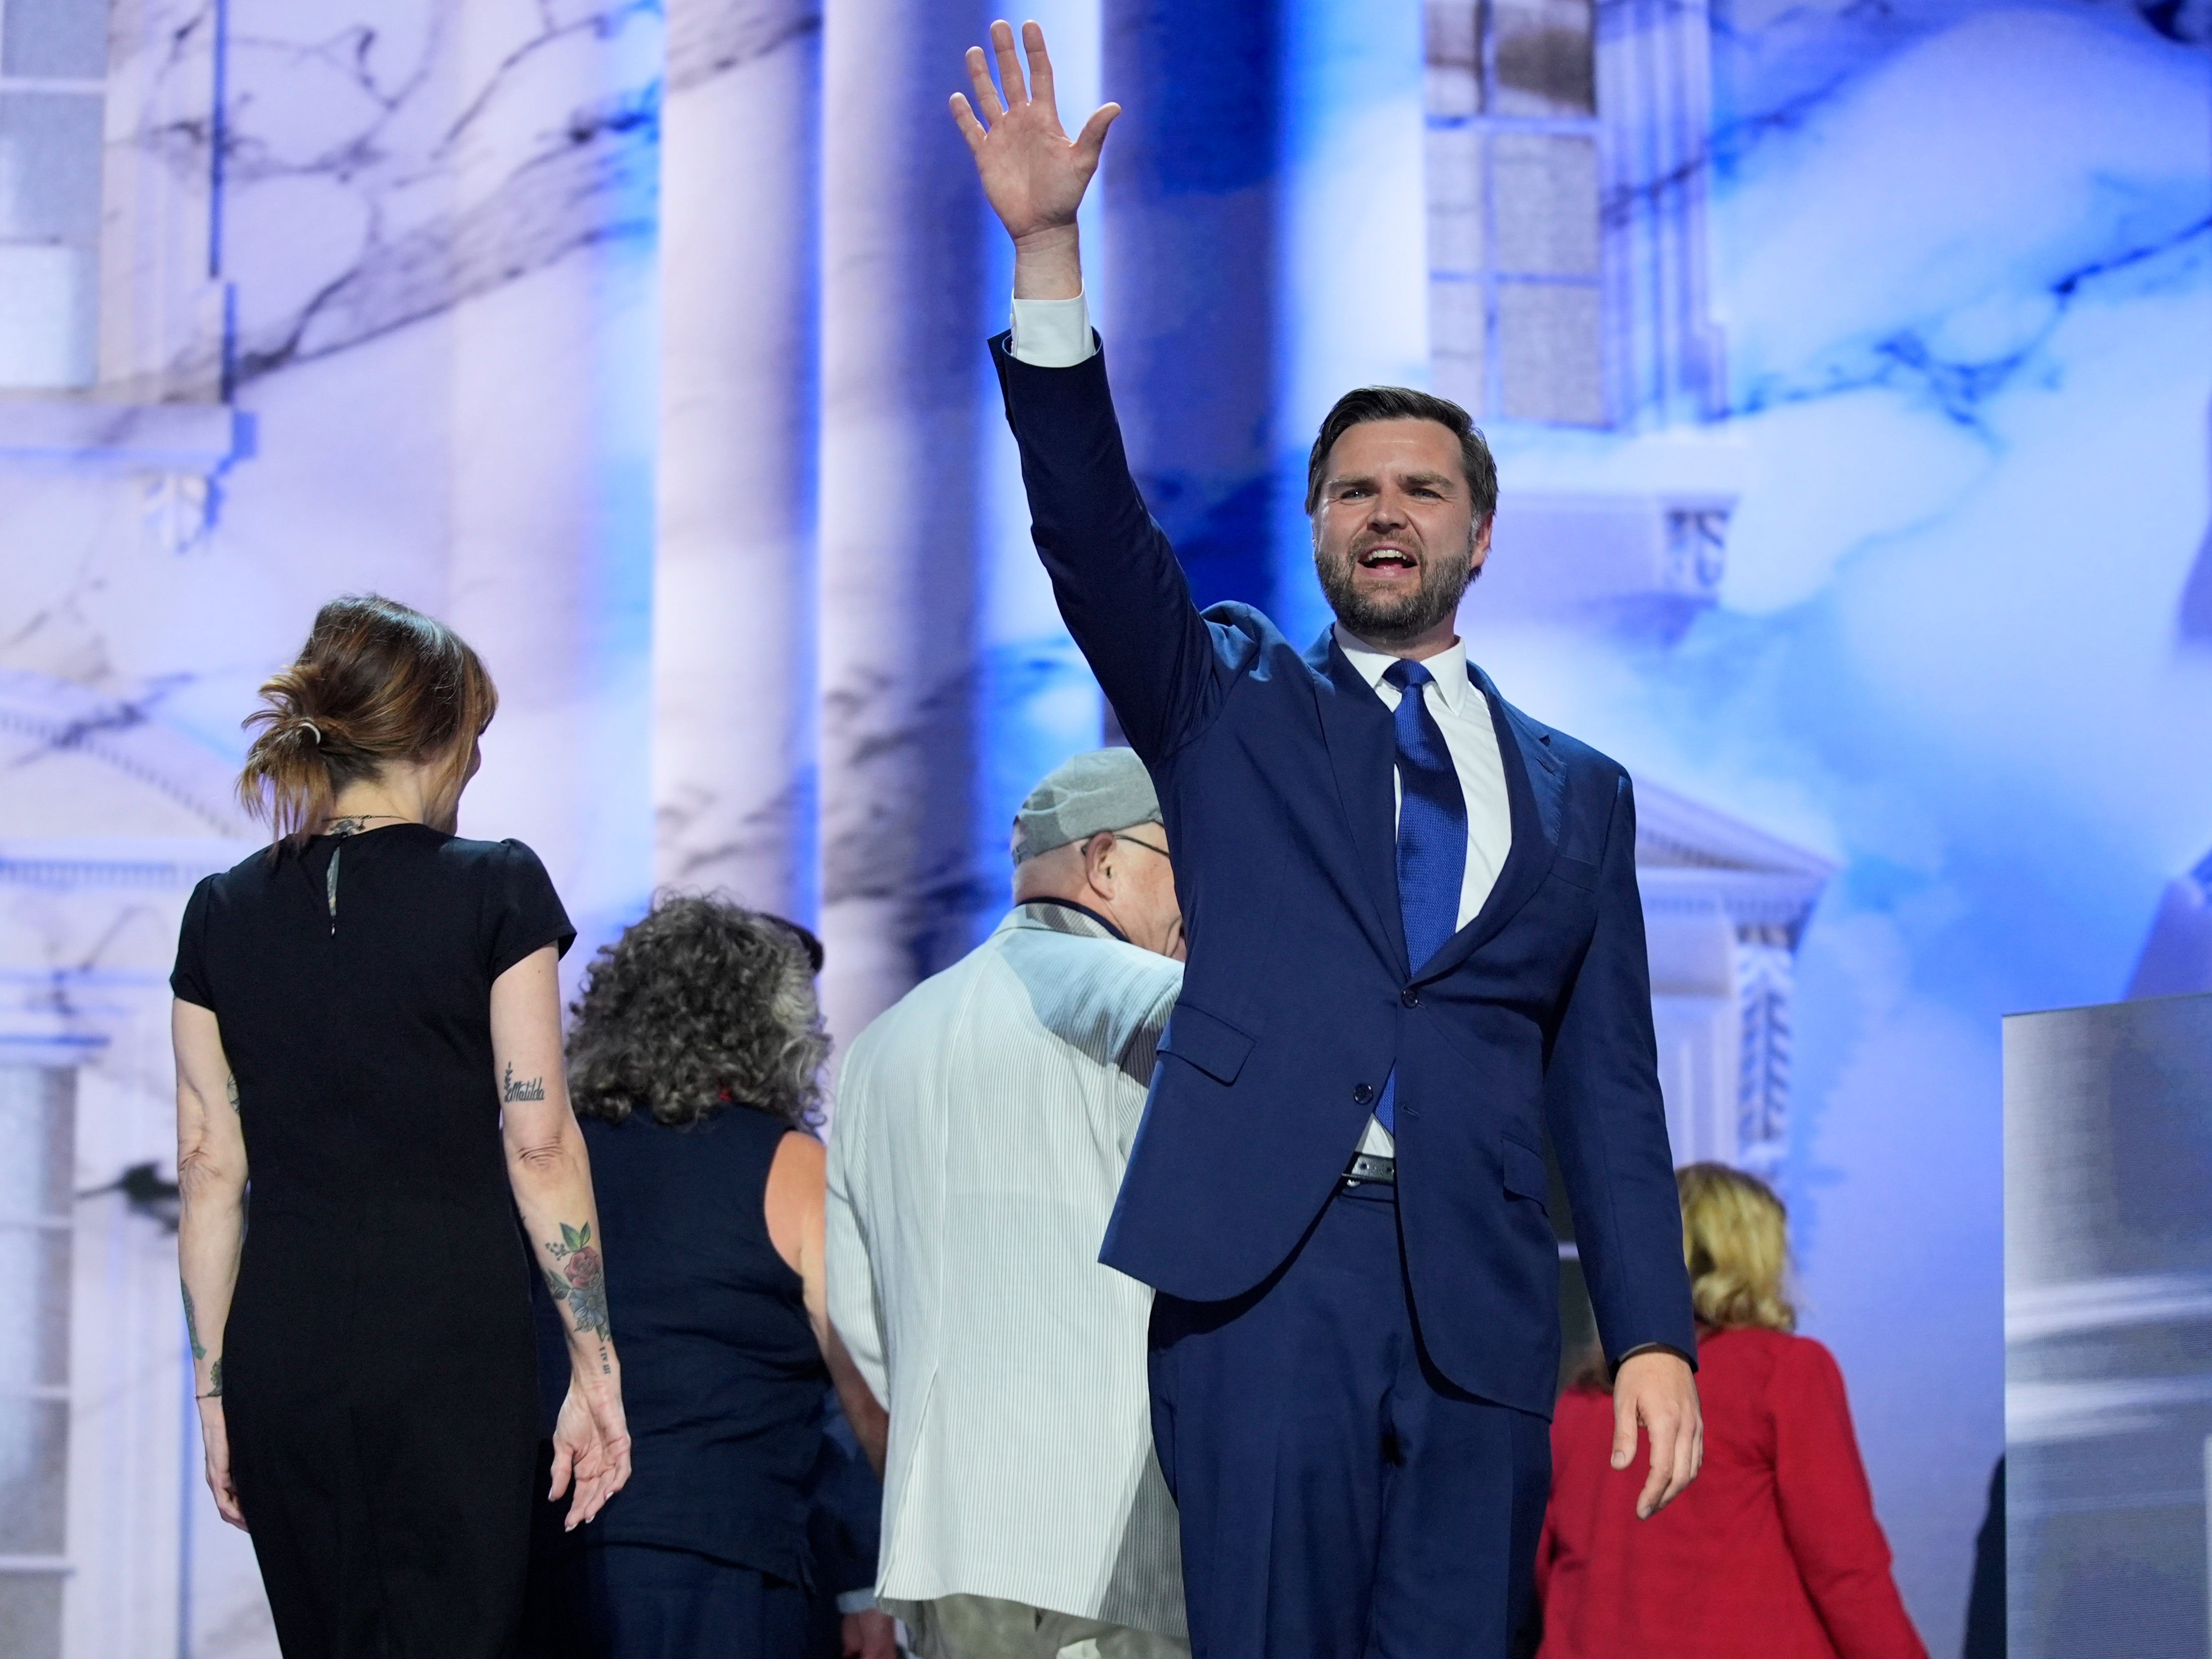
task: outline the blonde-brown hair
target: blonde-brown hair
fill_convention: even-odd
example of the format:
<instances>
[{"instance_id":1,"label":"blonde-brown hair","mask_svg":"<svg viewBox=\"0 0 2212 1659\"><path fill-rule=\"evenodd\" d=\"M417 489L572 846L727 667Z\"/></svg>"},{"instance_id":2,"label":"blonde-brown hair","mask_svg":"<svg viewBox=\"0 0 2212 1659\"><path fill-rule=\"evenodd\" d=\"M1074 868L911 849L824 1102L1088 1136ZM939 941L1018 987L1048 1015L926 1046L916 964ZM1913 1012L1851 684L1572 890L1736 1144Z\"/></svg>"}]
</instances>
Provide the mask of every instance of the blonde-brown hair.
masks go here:
<instances>
[{"instance_id":1,"label":"blonde-brown hair","mask_svg":"<svg viewBox=\"0 0 2212 1659\"><path fill-rule=\"evenodd\" d=\"M351 783L379 778L388 763L445 763L441 789L457 796L480 736L497 708L497 690L477 653L447 626L402 604L372 594L342 597L321 607L298 659L259 688L264 706L241 723L255 734L238 782L239 794L248 812L269 823L278 845L302 843L331 815L337 797Z\"/></svg>"},{"instance_id":2,"label":"blonde-brown hair","mask_svg":"<svg viewBox=\"0 0 2212 1659\"><path fill-rule=\"evenodd\" d=\"M1683 1249L1697 1319L1714 1328L1759 1327L1784 1331L1795 1329L1796 1310L1783 1293L1788 1260L1785 1207L1771 1188L1757 1178L1721 1163L1700 1163L1685 1166L1675 1172L1683 1223Z\"/></svg>"}]
</instances>

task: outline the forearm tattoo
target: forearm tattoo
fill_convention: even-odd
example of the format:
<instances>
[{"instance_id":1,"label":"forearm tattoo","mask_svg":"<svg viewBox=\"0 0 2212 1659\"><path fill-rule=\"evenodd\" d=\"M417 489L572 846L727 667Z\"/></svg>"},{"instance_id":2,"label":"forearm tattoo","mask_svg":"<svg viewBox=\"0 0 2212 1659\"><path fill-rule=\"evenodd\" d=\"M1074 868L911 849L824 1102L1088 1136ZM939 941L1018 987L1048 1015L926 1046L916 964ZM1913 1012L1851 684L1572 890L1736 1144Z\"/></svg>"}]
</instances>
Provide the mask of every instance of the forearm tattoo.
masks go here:
<instances>
[{"instance_id":1,"label":"forearm tattoo","mask_svg":"<svg viewBox=\"0 0 2212 1659\"><path fill-rule=\"evenodd\" d=\"M556 1302L566 1303L577 1331L595 1334L599 1340L602 1372L611 1373L606 1346L611 1332L602 1256L592 1241L592 1228L587 1222L580 1229L561 1224L562 1242L544 1245L557 1266L543 1269L549 1291Z\"/></svg>"},{"instance_id":2,"label":"forearm tattoo","mask_svg":"<svg viewBox=\"0 0 2212 1659\"><path fill-rule=\"evenodd\" d=\"M502 1103L531 1101L544 1101L546 1097L542 1075L525 1080L514 1079L511 1061L505 1068L502 1082Z\"/></svg>"},{"instance_id":3,"label":"forearm tattoo","mask_svg":"<svg viewBox=\"0 0 2212 1659\"><path fill-rule=\"evenodd\" d=\"M188 1286L179 1281L191 1353L195 1360L205 1358L206 1352L198 1332L194 1300Z\"/></svg>"},{"instance_id":4,"label":"forearm tattoo","mask_svg":"<svg viewBox=\"0 0 2212 1659\"><path fill-rule=\"evenodd\" d=\"M206 1358L206 1351L197 1327L196 1308L190 1289L179 1281L191 1353L195 1362ZM223 1392L222 1360L219 1355L213 1361L210 1370L210 1386L206 1391L195 1393L198 1399L220 1399Z\"/></svg>"},{"instance_id":5,"label":"forearm tattoo","mask_svg":"<svg viewBox=\"0 0 2212 1659\"><path fill-rule=\"evenodd\" d=\"M228 1102L235 1115L241 1111L240 1092L234 1075L227 1073L225 1087Z\"/></svg>"}]
</instances>

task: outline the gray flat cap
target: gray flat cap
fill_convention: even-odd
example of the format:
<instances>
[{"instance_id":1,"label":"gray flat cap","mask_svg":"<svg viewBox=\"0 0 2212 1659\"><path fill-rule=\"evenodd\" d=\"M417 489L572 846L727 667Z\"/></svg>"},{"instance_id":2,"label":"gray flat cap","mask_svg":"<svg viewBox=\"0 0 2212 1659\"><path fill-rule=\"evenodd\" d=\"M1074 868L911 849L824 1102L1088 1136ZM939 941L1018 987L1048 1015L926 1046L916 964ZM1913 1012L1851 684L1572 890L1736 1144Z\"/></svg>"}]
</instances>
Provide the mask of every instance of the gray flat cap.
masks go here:
<instances>
[{"instance_id":1,"label":"gray flat cap","mask_svg":"<svg viewBox=\"0 0 2212 1659\"><path fill-rule=\"evenodd\" d=\"M1117 747L1077 754L1048 774L1028 795L1016 815L1012 854L1015 863L1100 833L1162 820L1156 793L1145 766L1129 748Z\"/></svg>"}]
</instances>

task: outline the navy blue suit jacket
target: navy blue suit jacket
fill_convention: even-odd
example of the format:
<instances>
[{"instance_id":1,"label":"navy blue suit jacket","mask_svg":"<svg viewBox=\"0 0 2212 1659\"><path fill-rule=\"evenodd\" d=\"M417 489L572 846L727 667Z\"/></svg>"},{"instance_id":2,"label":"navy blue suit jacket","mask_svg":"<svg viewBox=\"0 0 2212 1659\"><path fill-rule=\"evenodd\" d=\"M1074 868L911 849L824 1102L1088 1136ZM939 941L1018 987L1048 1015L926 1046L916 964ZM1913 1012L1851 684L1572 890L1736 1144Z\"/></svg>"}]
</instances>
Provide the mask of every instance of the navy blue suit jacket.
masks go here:
<instances>
[{"instance_id":1,"label":"navy blue suit jacket","mask_svg":"<svg viewBox=\"0 0 2212 1659\"><path fill-rule=\"evenodd\" d=\"M1512 708L1470 664L1495 722L1510 800L1512 849L1480 914L1425 963L1407 963L1396 893L1393 721L1385 706L1327 635L1302 653L1261 613L1238 603L1196 611L1173 549L1148 514L1127 466L1101 352L1073 368L1036 368L1013 359L1005 335L992 343L1042 555L1066 621L1156 783L1172 847L1189 949L1186 973L1101 1260L1173 1296L1211 1302L1249 1292L1288 1258L1330 1197L1394 1066L1401 1234L1419 1327L1433 1362L1465 1390L1548 1415L1557 1384L1559 1264L1543 1148L1547 1123L1572 1204L1582 1263L1609 1357L1654 1342L1695 1353L1678 1205L1656 1072L1630 781L1618 763Z\"/></svg>"}]
</instances>

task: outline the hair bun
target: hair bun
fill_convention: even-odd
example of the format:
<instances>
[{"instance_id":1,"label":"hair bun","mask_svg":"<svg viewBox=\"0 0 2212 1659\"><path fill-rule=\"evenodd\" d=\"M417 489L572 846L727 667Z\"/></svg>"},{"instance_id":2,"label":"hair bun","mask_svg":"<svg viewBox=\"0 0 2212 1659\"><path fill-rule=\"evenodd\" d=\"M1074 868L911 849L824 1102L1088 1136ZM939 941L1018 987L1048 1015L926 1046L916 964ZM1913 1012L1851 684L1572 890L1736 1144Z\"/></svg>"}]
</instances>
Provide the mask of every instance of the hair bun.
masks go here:
<instances>
[{"instance_id":1,"label":"hair bun","mask_svg":"<svg viewBox=\"0 0 2212 1659\"><path fill-rule=\"evenodd\" d=\"M301 843L330 815L334 799L353 783L377 777L392 763L437 763L437 788L458 799L475 742L496 708L496 693L475 653L445 625L404 605L372 595L337 599L320 609L298 659L270 677L260 688L261 705L243 724L254 736L240 775L238 793L249 811L270 823L278 842Z\"/></svg>"}]
</instances>

